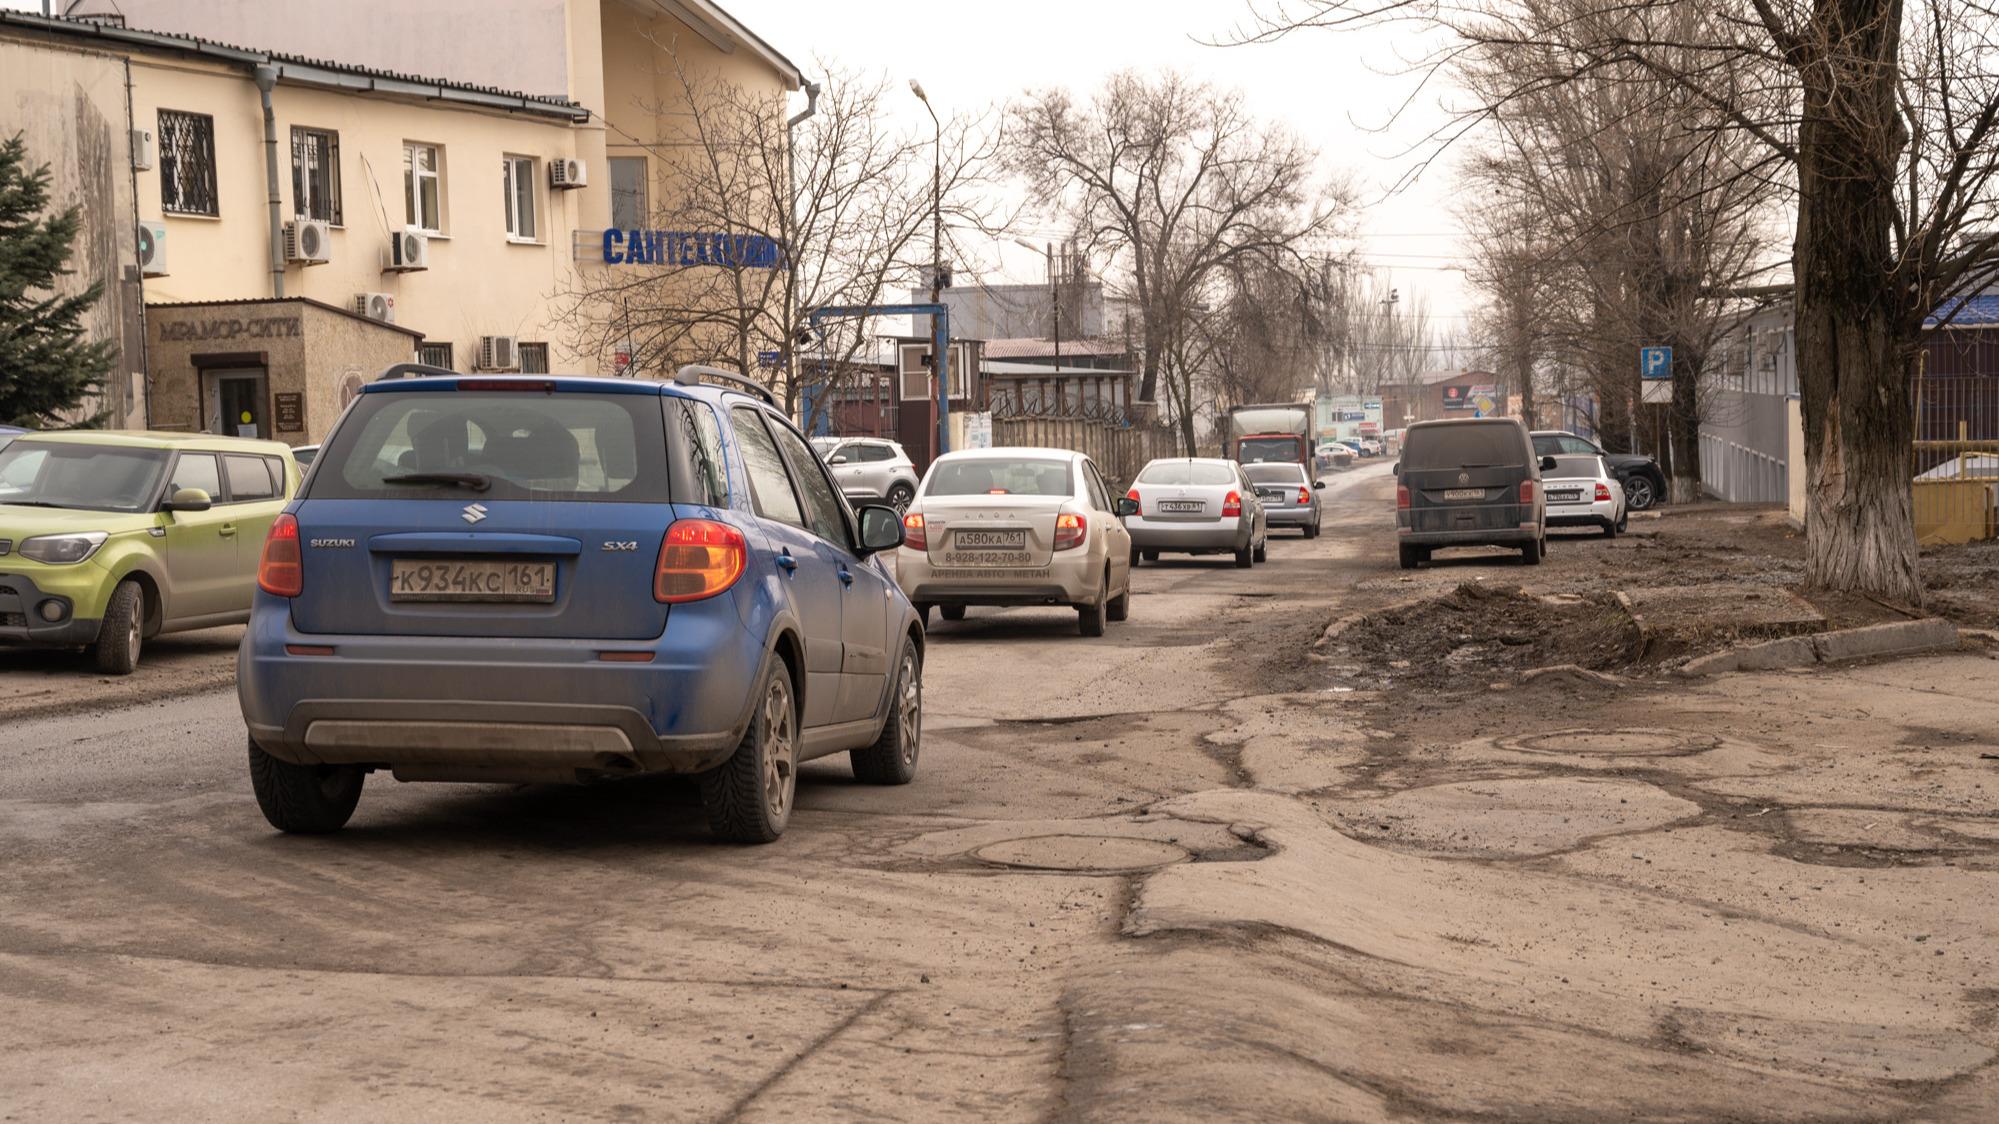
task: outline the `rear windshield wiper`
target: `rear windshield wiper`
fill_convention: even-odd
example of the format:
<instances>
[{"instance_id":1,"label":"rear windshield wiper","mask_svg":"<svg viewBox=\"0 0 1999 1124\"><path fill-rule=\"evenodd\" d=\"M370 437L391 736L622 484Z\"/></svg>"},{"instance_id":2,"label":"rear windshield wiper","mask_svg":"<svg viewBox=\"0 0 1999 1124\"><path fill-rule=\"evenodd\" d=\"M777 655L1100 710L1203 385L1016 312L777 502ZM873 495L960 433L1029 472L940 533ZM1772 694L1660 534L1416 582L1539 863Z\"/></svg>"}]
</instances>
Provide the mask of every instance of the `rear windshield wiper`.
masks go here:
<instances>
[{"instance_id":1,"label":"rear windshield wiper","mask_svg":"<svg viewBox=\"0 0 1999 1124\"><path fill-rule=\"evenodd\" d=\"M442 484L458 486L471 490L483 492L491 488L491 479L485 475L469 473L433 472L418 472L382 477L382 484Z\"/></svg>"}]
</instances>

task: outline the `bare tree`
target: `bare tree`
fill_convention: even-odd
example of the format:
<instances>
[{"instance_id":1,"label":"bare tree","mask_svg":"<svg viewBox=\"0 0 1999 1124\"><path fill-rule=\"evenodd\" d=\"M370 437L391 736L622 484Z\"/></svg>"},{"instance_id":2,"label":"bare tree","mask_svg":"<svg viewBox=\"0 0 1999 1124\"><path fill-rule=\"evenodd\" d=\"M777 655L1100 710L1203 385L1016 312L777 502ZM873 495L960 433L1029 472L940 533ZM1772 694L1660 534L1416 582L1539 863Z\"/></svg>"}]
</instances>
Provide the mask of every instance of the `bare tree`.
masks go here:
<instances>
[{"instance_id":1,"label":"bare tree","mask_svg":"<svg viewBox=\"0 0 1999 1124\"><path fill-rule=\"evenodd\" d=\"M1162 376L1179 381L1169 388L1177 406L1191 405L1195 372L1190 325L1215 292L1217 272L1249 259L1299 262L1339 216L1337 191L1315 181L1316 154L1283 129L1255 121L1237 93L1217 90L1170 72L1148 77L1126 71L1111 77L1086 106L1062 89L1035 92L1011 109L1006 161L1041 204L1068 217L1085 252L1125 283L1139 312L1143 346L1140 401L1155 400ZM1194 439L1192 416L1181 412L1183 436L1190 448Z\"/></svg>"},{"instance_id":2,"label":"bare tree","mask_svg":"<svg viewBox=\"0 0 1999 1124\"><path fill-rule=\"evenodd\" d=\"M1812 586L1921 602L1907 450L1914 431L1908 384L1926 318L1986 277L1985 267L1999 244L1993 177L1999 174L1999 70L1989 64L1999 46L1999 14L1986 0L1594 0L1596 14L1678 13L1673 21L1582 20L1538 26L1525 15L1529 0L1484 0L1446 7L1403 0L1286 0L1258 7L1252 0L1252 41L1313 27L1334 29L1406 23L1444 32L1445 46L1421 64L1427 74L1453 65L1468 48L1526 41L1560 50L1565 69L1520 74L1499 99L1474 98L1435 139L1446 144L1489 119L1511 97L1580 79L1628 63L1685 91L1754 139L1780 168L1771 177L1794 192L1794 327L1805 426L1808 560L1805 579Z\"/></svg>"},{"instance_id":3,"label":"bare tree","mask_svg":"<svg viewBox=\"0 0 1999 1124\"><path fill-rule=\"evenodd\" d=\"M980 120L952 120L936 155L931 134L892 127L884 102L898 89L886 79L827 67L815 113L789 129L785 99L689 70L676 60L666 78L678 91L673 105L651 107L661 119L677 122L677 132L641 144L659 168L652 184L672 189L647 207L650 229L625 235L619 248L633 267L580 270L563 296L579 347L602 353L625 347L639 370L669 370L686 362L717 362L761 375L793 409L803 395L823 410L828 394L851 379L875 344L866 321L833 321L808 343L808 315L820 306L882 304L923 274L930 256L934 154L947 218L974 224L986 221L978 189L994 140ZM787 358L804 347L795 378L759 359L772 351ZM654 240L659 231L721 233L720 238Z\"/></svg>"}]
</instances>

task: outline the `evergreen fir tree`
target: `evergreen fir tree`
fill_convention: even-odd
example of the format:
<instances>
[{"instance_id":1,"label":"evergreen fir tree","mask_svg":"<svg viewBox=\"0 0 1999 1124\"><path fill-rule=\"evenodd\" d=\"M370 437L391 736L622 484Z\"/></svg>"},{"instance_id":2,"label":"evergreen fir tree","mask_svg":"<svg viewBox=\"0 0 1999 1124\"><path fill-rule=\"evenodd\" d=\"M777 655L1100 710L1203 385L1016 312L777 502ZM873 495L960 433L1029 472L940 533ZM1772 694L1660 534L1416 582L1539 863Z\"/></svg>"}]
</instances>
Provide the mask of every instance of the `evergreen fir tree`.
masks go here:
<instances>
[{"instance_id":1,"label":"evergreen fir tree","mask_svg":"<svg viewBox=\"0 0 1999 1124\"><path fill-rule=\"evenodd\" d=\"M114 364L115 344L110 341L87 341L81 320L104 293L101 281L79 293L64 297L56 291L57 279L66 276L73 243L80 227L80 205L45 217L51 179L48 164L29 170L25 141L20 133L0 144L0 424L40 427L74 423L75 410L99 388Z\"/></svg>"}]
</instances>

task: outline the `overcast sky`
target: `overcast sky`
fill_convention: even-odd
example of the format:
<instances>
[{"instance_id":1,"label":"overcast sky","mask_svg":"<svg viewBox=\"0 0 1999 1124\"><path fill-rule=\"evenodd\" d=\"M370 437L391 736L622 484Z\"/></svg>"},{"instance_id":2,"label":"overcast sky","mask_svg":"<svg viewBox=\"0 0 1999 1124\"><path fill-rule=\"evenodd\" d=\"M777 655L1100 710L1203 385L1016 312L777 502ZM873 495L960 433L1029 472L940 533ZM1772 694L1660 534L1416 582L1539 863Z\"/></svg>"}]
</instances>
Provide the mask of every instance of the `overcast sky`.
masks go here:
<instances>
[{"instance_id":1,"label":"overcast sky","mask_svg":"<svg viewBox=\"0 0 1999 1124\"><path fill-rule=\"evenodd\" d=\"M1228 48L1207 47L1198 40L1224 38L1248 11L1243 0L1004 0L998 3L894 4L871 0L723 0L732 13L810 72L816 55L849 67L920 79L941 112L996 106L1024 89L1060 85L1084 94L1115 69L1173 67L1216 84L1241 88L1259 115L1286 122L1320 150L1326 171L1350 174L1366 207L1357 224L1362 259L1391 273L1406 298L1422 291L1445 326L1464 324L1470 297L1453 265L1461 260L1455 221L1444 208L1451 195L1448 167L1433 167L1411 189L1390 197L1385 189L1417 161L1407 152L1437 120L1433 96L1424 95L1400 122L1378 132L1390 109L1411 92L1411 79L1392 75L1399 54L1412 48L1391 33L1300 32L1276 44ZM1043 275L1040 256L1009 245L993 248L1002 272L985 280L1039 281ZM913 95L903 109L912 125L928 123ZM36 10L40 0L0 0L0 6ZM1053 229L1024 230L1035 241L1055 236Z\"/></svg>"}]
</instances>

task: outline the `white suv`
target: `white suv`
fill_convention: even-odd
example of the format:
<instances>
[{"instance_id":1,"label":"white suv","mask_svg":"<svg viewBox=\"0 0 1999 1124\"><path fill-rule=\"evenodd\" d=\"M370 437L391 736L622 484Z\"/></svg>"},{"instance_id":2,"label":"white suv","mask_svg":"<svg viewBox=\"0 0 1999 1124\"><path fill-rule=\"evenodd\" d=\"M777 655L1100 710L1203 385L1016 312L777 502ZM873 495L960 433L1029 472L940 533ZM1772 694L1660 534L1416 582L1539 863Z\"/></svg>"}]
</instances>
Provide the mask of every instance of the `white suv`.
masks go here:
<instances>
[{"instance_id":1,"label":"white suv","mask_svg":"<svg viewBox=\"0 0 1999 1124\"><path fill-rule=\"evenodd\" d=\"M913 463L897 442L876 438L853 438L836 440L818 439L815 443L845 495L851 500L884 500L899 510L906 509L916 490L919 479Z\"/></svg>"}]
</instances>

